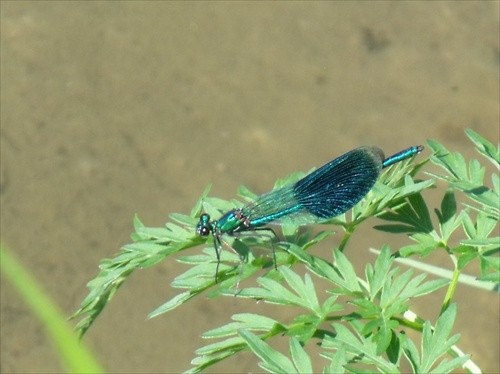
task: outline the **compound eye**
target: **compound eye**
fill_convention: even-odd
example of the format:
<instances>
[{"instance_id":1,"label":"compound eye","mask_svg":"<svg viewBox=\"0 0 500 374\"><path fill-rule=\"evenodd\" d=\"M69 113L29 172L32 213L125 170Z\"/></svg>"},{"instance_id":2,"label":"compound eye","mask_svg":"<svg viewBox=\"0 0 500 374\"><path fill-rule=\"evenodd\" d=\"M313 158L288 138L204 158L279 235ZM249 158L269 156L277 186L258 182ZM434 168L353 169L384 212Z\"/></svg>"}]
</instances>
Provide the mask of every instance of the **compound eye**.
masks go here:
<instances>
[{"instance_id":1,"label":"compound eye","mask_svg":"<svg viewBox=\"0 0 500 374\"><path fill-rule=\"evenodd\" d=\"M207 227L200 227L198 231L199 235L203 238L209 237L208 236L210 233L210 229Z\"/></svg>"},{"instance_id":2,"label":"compound eye","mask_svg":"<svg viewBox=\"0 0 500 374\"><path fill-rule=\"evenodd\" d=\"M202 238L206 238L210 233L210 228L211 226L210 221L210 217L208 214L204 213L200 216L199 224L198 222L197 228L197 232Z\"/></svg>"}]
</instances>

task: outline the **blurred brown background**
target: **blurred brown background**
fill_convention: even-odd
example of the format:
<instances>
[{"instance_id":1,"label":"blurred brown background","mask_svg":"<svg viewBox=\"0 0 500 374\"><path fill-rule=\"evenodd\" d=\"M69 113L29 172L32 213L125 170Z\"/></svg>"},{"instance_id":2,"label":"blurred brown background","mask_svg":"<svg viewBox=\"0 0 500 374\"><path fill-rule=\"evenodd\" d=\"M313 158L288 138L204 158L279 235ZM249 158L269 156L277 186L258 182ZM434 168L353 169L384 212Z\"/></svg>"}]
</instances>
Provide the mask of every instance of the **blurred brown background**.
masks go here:
<instances>
[{"instance_id":1,"label":"blurred brown background","mask_svg":"<svg viewBox=\"0 0 500 374\"><path fill-rule=\"evenodd\" d=\"M499 139L499 1L492 2L189 2L2 2L1 7L1 163L1 238L11 247L68 316L76 310L86 293L85 283L97 275L99 259L113 256L120 246L129 242L134 212L149 226L163 226L170 212L188 212L207 184L213 183L212 195L231 199L240 183L260 194L270 189L276 179L296 170L309 170L359 145L379 145L388 155L432 137L469 157L476 155L463 130L469 127L496 144ZM125 284L85 339L109 372L176 372L188 369L195 349L203 344L199 334L227 322L232 314L253 310L265 314L266 306L230 299L196 300L173 312L146 322L146 315L176 293L168 284L185 268L173 261L138 272ZM2 277L1 312L1 371L7 373L62 372L41 326ZM499 372L498 295L462 286L457 293L459 315L456 330L464 335L460 345L488 372ZM363 267L368 260L367 248L386 242L386 238L370 229L365 234L359 233L346 253ZM246 372L259 370L251 354L218 366L215 371ZM414 311L433 319L439 311L429 311L432 300ZM337 239L325 243L326 256ZM409 243L405 238L398 238L400 246Z\"/></svg>"}]
</instances>

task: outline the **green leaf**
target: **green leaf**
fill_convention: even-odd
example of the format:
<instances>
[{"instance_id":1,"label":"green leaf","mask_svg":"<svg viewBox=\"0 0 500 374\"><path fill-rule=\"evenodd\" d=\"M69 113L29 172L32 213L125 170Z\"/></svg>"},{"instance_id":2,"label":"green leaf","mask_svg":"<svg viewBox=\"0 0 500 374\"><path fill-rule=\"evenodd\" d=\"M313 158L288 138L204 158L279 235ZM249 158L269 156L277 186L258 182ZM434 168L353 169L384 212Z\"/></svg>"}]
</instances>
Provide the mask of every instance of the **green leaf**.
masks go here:
<instances>
[{"instance_id":1,"label":"green leaf","mask_svg":"<svg viewBox=\"0 0 500 374\"><path fill-rule=\"evenodd\" d=\"M448 308L439 318L433 331L429 322L425 323L423 331L422 344L422 349L421 372L430 372L433 366L441 356L445 355L452 346L457 343L460 338L458 334L448 338L451 333L454 323L456 315L456 304L451 304Z\"/></svg>"},{"instance_id":2,"label":"green leaf","mask_svg":"<svg viewBox=\"0 0 500 374\"><path fill-rule=\"evenodd\" d=\"M241 185L238 187L237 194L247 201L250 201L254 199L257 195L248 189L246 186Z\"/></svg>"},{"instance_id":3,"label":"green leaf","mask_svg":"<svg viewBox=\"0 0 500 374\"><path fill-rule=\"evenodd\" d=\"M486 239L497 225L498 224L498 220L483 212L479 212L477 216L477 224L476 222L477 227L476 236L470 239L480 238L484 238Z\"/></svg>"},{"instance_id":4,"label":"green leaf","mask_svg":"<svg viewBox=\"0 0 500 374\"><path fill-rule=\"evenodd\" d=\"M500 164L500 148L496 148L493 144L482 137L471 129L466 129L465 132L468 137L473 141L476 146L477 151L488 159L492 162L494 166L498 167Z\"/></svg>"},{"instance_id":5,"label":"green leaf","mask_svg":"<svg viewBox=\"0 0 500 374\"><path fill-rule=\"evenodd\" d=\"M208 195L211 189L211 184L210 184L205 187L205 188L200 197L196 202L190 213L191 218L192 217L199 217L201 213L203 208L203 204L204 200Z\"/></svg>"},{"instance_id":6,"label":"green leaf","mask_svg":"<svg viewBox=\"0 0 500 374\"><path fill-rule=\"evenodd\" d=\"M135 230L137 230L143 227L144 227L144 225L140 220L137 214L135 214L133 220L133 225Z\"/></svg>"},{"instance_id":7,"label":"green leaf","mask_svg":"<svg viewBox=\"0 0 500 374\"><path fill-rule=\"evenodd\" d=\"M340 274L342 278L337 277L331 280L336 283L341 287L347 289L351 292L361 292L361 288L360 288L356 274L354 268L345 255L340 251L336 249L334 252L335 265L337 270Z\"/></svg>"},{"instance_id":8,"label":"green leaf","mask_svg":"<svg viewBox=\"0 0 500 374\"><path fill-rule=\"evenodd\" d=\"M267 278L260 278L258 281L262 288L247 288L238 293L238 296L248 298L264 299L266 302L284 305L294 305L302 307L319 316L322 313L313 284L309 275L305 274L305 281L303 282L298 275L294 273L289 269L285 267L280 267L279 271L283 276L287 283L296 294L290 291L275 280Z\"/></svg>"},{"instance_id":9,"label":"green leaf","mask_svg":"<svg viewBox=\"0 0 500 374\"><path fill-rule=\"evenodd\" d=\"M390 362L398 366L400 365L400 360L403 353L403 349L405 336L403 333L396 334L393 330L391 333L391 340L389 345L387 348L386 353Z\"/></svg>"},{"instance_id":10,"label":"green leaf","mask_svg":"<svg viewBox=\"0 0 500 374\"><path fill-rule=\"evenodd\" d=\"M370 300L374 300L377 296L384 285L388 274L393 263L393 260L391 256L390 249L388 246L383 246L379 255L375 263L375 267L373 269L370 264L367 263L365 273L369 288Z\"/></svg>"},{"instance_id":11,"label":"green leaf","mask_svg":"<svg viewBox=\"0 0 500 374\"><path fill-rule=\"evenodd\" d=\"M457 357L449 361L446 359L444 359L432 370L428 373L438 374L447 373L453 372L452 371L461 367L470 359L470 355L464 355L466 356ZM474 372L478 372L476 371L471 371Z\"/></svg>"},{"instance_id":12,"label":"green leaf","mask_svg":"<svg viewBox=\"0 0 500 374\"><path fill-rule=\"evenodd\" d=\"M416 346L411 339L407 338L406 338L404 342L404 346L403 349L404 353L411 365L414 373L424 373L421 369L419 352Z\"/></svg>"},{"instance_id":13,"label":"green leaf","mask_svg":"<svg viewBox=\"0 0 500 374\"><path fill-rule=\"evenodd\" d=\"M377 344L377 348L376 353L381 356L388 348L391 342L393 330L399 327L399 323L386 317L378 319L379 323L379 330L373 334L373 341Z\"/></svg>"},{"instance_id":14,"label":"green leaf","mask_svg":"<svg viewBox=\"0 0 500 374\"><path fill-rule=\"evenodd\" d=\"M419 256L425 257L429 255L435 248L439 247L441 243L437 240L434 235L423 233L418 233L420 234L415 234L410 237L413 240L419 243L418 245L411 245L403 247L399 250L399 254L403 257L407 257L411 255L417 253L421 255Z\"/></svg>"},{"instance_id":15,"label":"green leaf","mask_svg":"<svg viewBox=\"0 0 500 374\"><path fill-rule=\"evenodd\" d=\"M168 302L157 308L152 312L148 314L147 318L150 319L176 308L177 307L181 305L196 295L190 292L184 292L182 293L177 295L170 300Z\"/></svg>"},{"instance_id":16,"label":"green leaf","mask_svg":"<svg viewBox=\"0 0 500 374\"><path fill-rule=\"evenodd\" d=\"M344 345L347 353L351 358L351 360L362 362L363 364L376 366L378 370L384 373L399 373L398 368L383 357L376 353L377 347L376 343L369 338L365 338L361 336L357 337L343 325L335 323L333 326L337 333L336 337L334 338L326 336L322 345L325 348L335 348L337 349Z\"/></svg>"},{"instance_id":17,"label":"green leaf","mask_svg":"<svg viewBox=\"0 0 500 374\"><path fill-rule=\"evenodd\" d=\"M442 178L449 181L458 180L468 180L467 170L465 161L462 155L458 153L452 154L444 147L439 143L433 140L429 140L427 143L429 147L433 150L434 154L430 158L432 162L441 167L451 174L453 178L441 177Z\"/></svg>"},{"instance_id":18,"label":"green leaf","mask_svg":"<svg viewBox=\"0 0 500 374\"><path fill-rule=\"evenodd\" d=\"M330 366L324 370L324 374L340 374L345 373L345 366L348 362L346 355L345 345L341 345L337 350L335 354L331 355L328 353L323 353L322 355L331 359Z\"/></svg>"},{"instance_id":19,"label":"green leaf","mask_svg":"<svg viewBox=\"0 0 500 374\"><path fill-rule=\"evenodd\" d=\"M198 217L194 217L182 214L177 213L173 213L169 215L170 218L176 222L182 225L188 226L195 227L198 221Z\"/></svg>"},{"instance_id":20,"label":"green leaf","mask_svg":"<svg viewBox=\"0 0 500 374\"><path fill-rule=\"evenodd\" d=\"M386 221L398 222L396 225L383 225L375 226L376 229L383 231L397 233L421 233L419 232L429 233L433 231L433 226L427 205L420 194L416 194L407 198L407 204L400 206L394 211L388 211L381 214L378 217Z\"/></svg>"},{"instance_id":21,"label":"green leaf","mask_svg":"<svg viewBox=\"0 0 500 374\"><path fill-rule=\"evenodd\" d=\"M388 309L395 306L395 304L400 304L398 297L405 287L410 279L413 273L412 269L409 270L397 277L395 276L396 272L395 270L400 271L396 267L387 278L383 288L380 300L380 306L384 309Z\"/></svg>"},{"instance_id":22,"label":"green leaf","mask_svg":"<svg viewBox=\"0 0 500 374\"><path fill-rule=\"evenodd\" d=\"M441 211L436 209L435 212L438 217L440 228L442 240L447 244L449 238L453 232L460 224L460 220L455 219L457 208L456 202L453 190L448 189L445 194L441 203Z\"/></svg>"},{"instance_id":23,"label":"green leaf","mask_svg":"<svg viewBox=\"0 0 500 374\"><path fill-rule=\"evenodd\" d=\"M271 331L278 322L271 318L251 313L240 313L232 316L232 320L236 321L206 332L201 336L204 338L220 338L237 334L238 330L243 329L254 331L262 331L267 332Z\"/></svg>"},{"instance_id":24,"label":"green leaf","mask_svg":"<svg viewBox=\"0 0 500 374\"><path fill-rule=\"evenodd\" d=\"M291 361L283 354L273 349L267 344L260 339L260 338L246 330L241 330L239 333L240 337L245 341L248 346L263 362L258 365L264 369L272 373L298 373Z\"/></svg>"},{"instance_id":25,"label":"green leaf","mask_svg":"<svg viewBox=\"0 0 500 374\"><path fill-rule=\"evenodd\" d=\"M66 372L75 373L102 373L104 370L93 355L79 339L77 335L68 324L63 313L47 293L41 288L39 280L34 279L32 275L27 269L3 243L0 243L0 262L2 278L10 282L19 295L28 306L30 310L37 319L44 330L49 341L54 345L56 354L61 361L62 366ZM85 322L81 321L80 331L85 331L88 325L84 327Z\"/></svg>"},{"instance_id":26,"label":"green leaf","mask_svg":"<svg viewBox=\"0 0 500 374\"><path fill-rule=\"evenodd\" d=\"M313 283L309 274L305 274L304 283L297 274L293 272L289 269L285 267L282 267L280 272L284 277L285 280L304 302L303 306L307 308L317 314L321 313L319 303Z\"/></svg>"},{"instance_id":27,"label":"green leaf","mask_svg":"<svg viewBox=\"0 0 500 374\"><path fill-rule=\"evenodd\" d=\"M290 342L290 351L293 361L298 373L313 373L313 370L311 360L308 354L304 350L297 339L291 337Z\"/></svg>"}]
</instances>

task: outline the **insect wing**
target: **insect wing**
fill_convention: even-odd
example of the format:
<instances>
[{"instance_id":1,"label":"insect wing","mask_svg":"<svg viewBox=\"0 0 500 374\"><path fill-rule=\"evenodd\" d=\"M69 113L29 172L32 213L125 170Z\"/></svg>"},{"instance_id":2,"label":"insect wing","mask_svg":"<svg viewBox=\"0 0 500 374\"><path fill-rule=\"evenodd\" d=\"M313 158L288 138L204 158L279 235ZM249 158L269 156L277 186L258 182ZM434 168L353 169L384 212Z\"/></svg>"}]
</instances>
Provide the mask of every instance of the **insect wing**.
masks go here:
<instances>
[{"instance_id":1,"label":"insect wing","mask_svg":"<svg viewBox=\"0 0 500 374\"><path fill-rule=\"evenodd\" d=\"M384 158L383 152L377 147L360 147L343 155L320 168L296 183L294 190L295 198L303 209L325 220L341 214L350 209L364 197L371 189L380 175Z\"/></svg>"},{"instance_id":2,"label":"insect wing","mask_svg":"<svg viewBox=\"0 0 500 374\"><path fill-rule=\"evenodd\" d=\"M384 157L383 153L378 147L359 147L331 161L305 177L294 184L288 185L260 196L242 208L242 213L249 218L253 228L269 223L279 224L292 223L302 225L326 220L339 215L350 209L366 195L374 185L380 174Z\"/></svg>"}]
</instances>

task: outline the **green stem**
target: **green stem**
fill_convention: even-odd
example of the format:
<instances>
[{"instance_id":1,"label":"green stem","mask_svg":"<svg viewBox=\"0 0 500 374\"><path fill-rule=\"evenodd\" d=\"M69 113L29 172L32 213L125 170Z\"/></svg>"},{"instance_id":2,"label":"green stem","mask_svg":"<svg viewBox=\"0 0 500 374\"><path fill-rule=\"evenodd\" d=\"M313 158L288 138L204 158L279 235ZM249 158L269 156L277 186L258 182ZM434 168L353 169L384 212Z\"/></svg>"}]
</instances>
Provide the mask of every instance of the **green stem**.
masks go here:
<instances>
[{"instance_id":1,"label":"green stem","mask_svg":"<svg viewBox=\"0 0 500 374\"><path fill-rule=\"evenodd\" d=\"M348 242L356 227L355 225L347 225L345 229L346 230L343 238L340 244L339 243L339 248L338 248L340 252L344 252L343 251Z\"/></svg>"},{"instance_id":2,"label":"green stem","mask_svg":"<svg viewBox=\"0 0 500 374\"><path fill-rule=\"evenodd\" d=\"M454 256L452 256L453 261L455 265L455 268L446 294L443 303L440 313L440 315L448 308L452 300L452 298L456 289L458 282L460 274L460 271L457 266L456 260Z\"/></svg>"}]
</instances>

